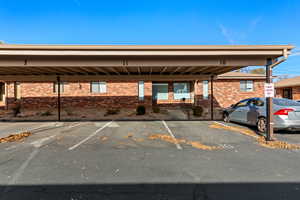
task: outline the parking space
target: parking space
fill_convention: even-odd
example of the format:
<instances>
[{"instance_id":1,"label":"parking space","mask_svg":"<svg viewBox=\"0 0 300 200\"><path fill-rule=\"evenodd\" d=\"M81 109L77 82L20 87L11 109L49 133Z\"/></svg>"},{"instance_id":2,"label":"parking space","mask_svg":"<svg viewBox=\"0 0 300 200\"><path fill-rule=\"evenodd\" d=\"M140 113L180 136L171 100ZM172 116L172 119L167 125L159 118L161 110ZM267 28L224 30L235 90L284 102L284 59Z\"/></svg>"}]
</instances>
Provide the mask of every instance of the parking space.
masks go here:
<instances>
[{"instance_id":1,"label":"parking space","mask_svg":"<svg viewBox=\"0 0 300 200\"><path fill-rule=\"evenodd\" d=\"M261 146L252 138L234 131L212 128L214 122L202 121L159 121L112 121L90 122L66 122L58 124L48 124L47 128L39 131L21 141L0 144L0 185L6 185L1 193L5 192L7 199L15 185L83 184L150 183L188 183L229 182L253 182L266 181L275 182L287 180L299 181L300 176L298 169L299 152L279 149L271 149ZM33 128L39 124L33 124ZM218 147L211 149L206 147ZM235 127L240 125L231 124ZM16 123L16 127L21 126ZM193 144L197 142L198 146Z\"/></svg>"}]
</instances>

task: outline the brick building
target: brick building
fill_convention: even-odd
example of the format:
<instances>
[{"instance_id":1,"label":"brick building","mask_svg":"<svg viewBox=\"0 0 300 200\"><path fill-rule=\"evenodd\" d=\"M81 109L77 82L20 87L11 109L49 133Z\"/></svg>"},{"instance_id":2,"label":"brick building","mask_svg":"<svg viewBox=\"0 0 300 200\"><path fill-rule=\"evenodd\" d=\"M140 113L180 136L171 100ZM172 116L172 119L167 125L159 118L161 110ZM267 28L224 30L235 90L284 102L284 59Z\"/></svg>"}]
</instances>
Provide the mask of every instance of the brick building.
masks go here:
<instances>
[{"instance_id":1,"label":"brick building","mask_svg":"<svg viewBox=\"0 0 300 200\"><path fill-rule=\"evenodd\" d=\"M284 79L275 83L276 93L276 97L283 98L291 99L296 100L300 100L300 76L299 76L291 78L285 79Z\"/></svg>"},{"instance_id":2,"label":"brick building","mask_svg":"<svg viewBox=\"0 0 300 200\"><path fill-rule=\"evenodd\" d=\"M105 108L110 107L135 107L141 104L148 106L156 105L165 106L176 106L184 104L200 105L207 108L211 102L211 80L170 82L140 81L130 80L132 81L116 81L62 82L60 86L61 96L61 103L63 107L73 107L88 108L101 107ZM248 74L237 72L230 72L218 76L213 82L213 96L214 106L219 108L227 107L243 99L251 97L263 97L263 87L265 80L265 76L258 74ZM1 82L1 106L7 109L17 98L21 101L24 108L32 109L47 108L55 108L57 105L57 95L58 85L54 82Z\"/></svg>"}]
</instances>

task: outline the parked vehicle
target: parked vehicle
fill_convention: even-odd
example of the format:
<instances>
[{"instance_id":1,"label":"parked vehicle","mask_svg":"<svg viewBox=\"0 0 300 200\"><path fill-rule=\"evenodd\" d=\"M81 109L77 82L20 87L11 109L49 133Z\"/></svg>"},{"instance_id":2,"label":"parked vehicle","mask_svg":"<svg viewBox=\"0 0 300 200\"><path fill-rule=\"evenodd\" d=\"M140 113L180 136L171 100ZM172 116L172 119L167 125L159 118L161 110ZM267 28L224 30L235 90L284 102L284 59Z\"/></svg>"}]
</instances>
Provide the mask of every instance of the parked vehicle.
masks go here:
<instances>
[{"instance_id":1,"label":"parked vehicle","mask_svg":"<svg viewBox=\"0 0 300 200\"><path fill-rule=\"evenodd\" d=\"M266 132L266 98L250 98L241 101L224 110L223 113L223 119L226 123L231 121L251 125L256 126L259 132ZM287 99L279 98L273 98L273 105L274 125L274 129L279 130L283 129L294 130L300 130L300 102L295 101Z\"/></svg>"}]
</instances>

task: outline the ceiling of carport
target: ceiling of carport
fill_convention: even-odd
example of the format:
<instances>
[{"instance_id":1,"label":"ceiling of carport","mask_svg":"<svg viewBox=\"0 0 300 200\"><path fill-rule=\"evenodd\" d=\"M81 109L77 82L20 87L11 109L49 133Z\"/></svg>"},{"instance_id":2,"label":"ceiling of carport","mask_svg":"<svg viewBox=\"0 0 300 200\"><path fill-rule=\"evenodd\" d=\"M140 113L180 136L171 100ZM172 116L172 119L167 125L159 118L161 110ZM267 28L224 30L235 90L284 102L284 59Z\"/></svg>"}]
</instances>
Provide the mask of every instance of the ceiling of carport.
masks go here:
<instances>
[{"instance_id":1,"label":"ceiling of carport","mask_svg":"<svg viewBox=\"0 0 300 200\"><path fill-rule=\"evenodd\" d=\"M289 45L217 45L174 46L96 46L80 45L10 45L2 44L0 47L0 80L10 80L23 77L38 79L36 76L57 76L57 75L79 79L82 77L91 77L95 76L106 77L116 76L120 78L124 77L128 78L142 76L153 77L196 77L216 75L220 74L248 66L264 66L269 58L274 60L282 56L286 53L288 54L293 47Z\"/></svg>"}]
</instances>

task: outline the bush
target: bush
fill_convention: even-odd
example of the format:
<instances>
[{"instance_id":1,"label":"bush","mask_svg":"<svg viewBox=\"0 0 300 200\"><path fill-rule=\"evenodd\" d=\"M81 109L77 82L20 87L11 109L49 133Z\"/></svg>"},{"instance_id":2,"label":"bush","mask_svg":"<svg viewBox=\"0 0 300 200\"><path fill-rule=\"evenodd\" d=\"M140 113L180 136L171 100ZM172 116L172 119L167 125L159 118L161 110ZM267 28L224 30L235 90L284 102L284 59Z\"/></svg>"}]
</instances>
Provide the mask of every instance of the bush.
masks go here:
<instances>
[{"instance_id":1,"label":"bush","mask_svg":"<svg viewBox=\"0 0 300 200\"><path fill-rule=\"evenodd\" d=\"M193 115L196 116L201 117L203 113L203 108L200 106L197 106L193 107Z\"/></svg>"},{"instance_id":2,"label":"bush","mask_svg":"<svg viewBox=\"0 0 300 200\"><path fill-rule=\"evenodd\" d=\"M119 113L121 111L118 109L107 109L107 112L106 110L105 116L110 115L114 115Z\"/></svg>"},{"instance_id":3,"label":"bush","mask_svg":"<svg viewBox=\"0 0 300 200\"><path fill-rule=\"evenodd\" d=\"M52 115L51 111L49 110L46 111L41 113L41 116L48 116Z\"/></svg>"},{"instance_id":4,"label":"bush","mask_svg":"<svg viewBox=\"0 0 300 200\"><path fill-rule=\"evenodd\" d=\"M21 113L21 102L19 101L15 101L12 107L13 115L15 117L17 117L18 114Z\"/></svg>"},{"instance_id":5,"label":"bush","mask_svg":"<svg viewBox=\"0 0 300 200\"><path fill-rule=\"evenodd\" d=\"M136 110L136 114L139 115L144 115L146 113L146 109L145 106L141 105L139 105Z\"/></svg>"},{"instance_id":6,"label":"bush","mask_svg":"<svg viewBox=\"0 0 300 200\"><path fill-rule=\"evenodd\" d=\"M157 106L153 106L155 107L152 107L153 112L156 113L160 113L160 108Z\"/></svg>"}]
</instances>

